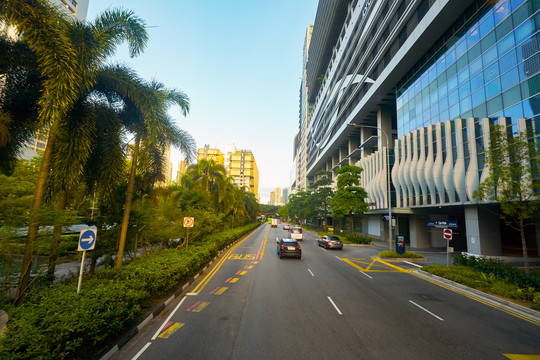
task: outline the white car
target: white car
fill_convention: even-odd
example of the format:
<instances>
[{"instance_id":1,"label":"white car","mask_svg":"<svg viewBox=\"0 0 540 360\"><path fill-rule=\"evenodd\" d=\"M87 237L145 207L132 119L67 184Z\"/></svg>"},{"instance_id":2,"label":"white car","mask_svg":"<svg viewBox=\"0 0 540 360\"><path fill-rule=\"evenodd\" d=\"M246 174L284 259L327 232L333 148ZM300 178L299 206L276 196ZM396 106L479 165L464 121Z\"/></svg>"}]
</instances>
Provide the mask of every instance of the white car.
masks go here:
<instances>
[{"instance_id":1,"label":"white car","mask_svg":"<svg viewBox=\"0 0 540 360\"><path fill-rule=\"evenodd\" d=\"M290 233L291 239L299 240L303 240L303 232L302 228L298 227L293 227L290 229Z\"/></svg>"}]
</instances>

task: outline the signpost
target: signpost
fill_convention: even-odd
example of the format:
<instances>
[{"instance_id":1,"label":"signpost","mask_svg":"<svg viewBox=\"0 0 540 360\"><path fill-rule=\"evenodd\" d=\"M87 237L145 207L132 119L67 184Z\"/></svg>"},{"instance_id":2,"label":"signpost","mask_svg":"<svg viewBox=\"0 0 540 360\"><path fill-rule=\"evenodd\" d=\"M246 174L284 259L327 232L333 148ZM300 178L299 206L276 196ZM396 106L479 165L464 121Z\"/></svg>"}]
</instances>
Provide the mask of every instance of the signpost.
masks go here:
<instances>
[{"instance_id":1,"label":"signpost","mask_svg":"<svg viewBox=\"0 0 540 360\"><path fill-rule=\"evenodd\" d=\"M194 218L192 217L184 217L184 227L186 227L186 251L188 248L189 232L189 228L193 227L194 225Z\"/></svg>"},{"instance_id":2,"label":"signpost","mask_svg":"<svg viewBox=\"0 0 540 360\"><path fill-rule=\"evenodd\" d=\"M79 240L78 247L78 251L83 251L82 259L81 262L80 273L78 282L77 293L81 293L80 292L82 281L86 251L89 250L93 250L95 247L97 232L95 229L89 229L85 230L81 230Z\"/></svg>"},{"instance_id":3,"label":"signpost","mask_svg":"<svg viewBox=\"0 0 540 360\"><path fill-rule=\"evenodd\" d=\"M452 238L453 233L452 229L444 229L443 232L443 237L446 241L447 245L447 268L449 265L449 243Z\"/></svg>"}]
</instances>

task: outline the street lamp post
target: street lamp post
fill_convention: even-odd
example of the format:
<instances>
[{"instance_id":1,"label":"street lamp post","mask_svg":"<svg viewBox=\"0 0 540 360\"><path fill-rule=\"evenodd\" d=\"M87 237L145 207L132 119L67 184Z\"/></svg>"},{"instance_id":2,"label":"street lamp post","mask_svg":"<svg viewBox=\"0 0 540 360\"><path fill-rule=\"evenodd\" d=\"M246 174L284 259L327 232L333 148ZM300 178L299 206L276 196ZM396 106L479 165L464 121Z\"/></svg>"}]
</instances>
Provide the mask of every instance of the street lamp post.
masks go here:
<instances>
[{"instance_id":1,"label":"street lamp post","mask_svg":"<svg viewBox=\"0 0 540 360\"><path fill-rule=\"evenodd\" d=\"M376 126L364 125L350 123L346 125L361 128L374 128L380 130L384 135L386 139L387 147L387 190L388 212L388 218L389 250L392 251L392 217L391 194L390 171L390 157L389 138L385 131L381 128Z\"/></svg>"}]
</instances>

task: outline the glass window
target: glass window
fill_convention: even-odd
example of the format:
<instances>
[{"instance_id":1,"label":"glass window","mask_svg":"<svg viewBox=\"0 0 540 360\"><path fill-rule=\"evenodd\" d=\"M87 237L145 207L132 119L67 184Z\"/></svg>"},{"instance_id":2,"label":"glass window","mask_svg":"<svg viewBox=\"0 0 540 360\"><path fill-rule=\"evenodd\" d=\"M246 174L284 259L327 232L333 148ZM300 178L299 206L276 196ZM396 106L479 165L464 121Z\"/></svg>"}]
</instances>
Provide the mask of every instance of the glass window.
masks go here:
<instances>
[{"instance_id":1,"label":"glass window","mask_svg":"<svg viewBox=\"0 0 540 360\"><path fill-rule=\"evenodd\" d=\"M509 5L507 1L500 3L500 6L497 7L494 12L494 17L495 23L496 25L500 23L502 21L508 16L510 12Z\"/></svg>"},{"instance_id":2,"label":"glass window","mask_svg":"<svg viewBox=\"0 0 540 360\"><path fill-rule=\"evenodd\" d=\"M457 72L457 68L456 63L454 63L450 65L446 71L448 80L449 79L452 78Z\"/></svg>"},{"instance_id":3,"label":"glass window","mask_svg":"<svg viewBox=\"0 0 540 360\"><path fill-rule=\"evenodd\" d=\"M470 82L471 86L471 90L474 91L478 89L483 86L484 86L484 80L483 73L480 73L472 78Z\"/></svg>"},{"instance_id":4,"label":"glass window","mask_svg":"<svg viewBox=\"0 0 540 360\"><path fill-rule=\"evenodd\" d=\"M486 83L487 83L499 76L499 68L497 63L490 65L485 71L484 69L484 78Z\"/></svg>"},{"instance_id":5,"label":"glass window","mask_svg":"<svg viewBox=\"0 0 540 360\"><path fill-rule=\"evenodd\" d=\"M453 46L452 48L448 50L445 56L445 61L447 66L451 64L455 61L456 57L455 56L455 49Z\"/></svg>"},{"instance_id":6,"label":"glass window","mask_svg":"<svg viewBox=\"0 0 540 360\"><path fill-rule=\"evenodd\" d=\"M459 103L456 104L450 107L449 111L449 115L450 119L454 119L459 117L460 113L460 110Z\"/></svg>"},{"instance_id":7,"label":"glass window","mask_svg":"<svg viewBox=\"0 0 540 360\"><path fill-rule=\"evenodd\" d=\"M437 84L439 88L440 87L447 81L446 75L446 71L444 71L438 76L437 80Z\"/></svg>"},{"instance_id":8,"label":"glass window","mask_svg":"<svg viewBox=\"0 0 540 360\"><path fill-rule=\"evenodd\" d=\"M513 9L517 9L515 10L514 10L512 15L515 26L519 26L520 24L534 13L532 3L528 2L523 6L517 7L520 5L514 4L513 5Z\"/></svg>"},{"instance_id":9,"label":"glass window","mask_svg":"<svg viewBox=\"0 0 540 360\"><path fill-rule=\"evenodd\" d=\"M487 51L490 48L496 43L496 36L494 31L492 31L484 37L481 41L481 48L483 52Z\"/></svg>"},{"instance_id":10,"label":"glass window","mask_svg":"<svg viewBox=\"0 0 540 360\"><path fill-rule=\"evenodd\" d=\"M527 0L511 0L512 9L516 9ZM532 9L532 4L528 3L526 4L531 5L531 11Z\"/></svg>"},{"instance_id":11,"label":"glass window","mask_svg":"<svg viewBox=\"0 0 540 360\"><path fill-rule=\"evenodd\" d=\"M441 110L444 109L448 108L449 104L448 101L448 97L446 96L441 98L440 97L439 103L439 107Z\"/></svg>"},{"instance_id":12,"label":"glass window","mask_svg":"<svg viewBox=\"0 0 540 360\"><path fill-rule=\"evenodd\" d=\"M481 37L483 37L487 35L490 31L494 29L494 23L493 14L489 13L481 24L480 23L479 29Z\"/></svg>"},{"instance_id":13,"label":"glass window","mask_svg":"<svg viewBox=\"0 0 540 360\"><path fill-rule=\"evenodd\" d=\"M450 92L455 89L456 89L458 84L456 75L454 77L449 80L448 83L448 91Z\"/></svg>"},{"instance_id":14,"label":"glass window","mask_svg":"<svg viewBox=\"0 0 540 360\"><path fill-rule=\"evenodd\" d=\"M466 82L469 78L469 70L466 66L458 75L458 84L460 84L460 85Z\"/></svg>"},{"instance_id":15,"label":"glass window","mask_svg":"<svg viewBox=\"0 0 540 360\"><path fill-rule=\"evenodd\" d=\"M487 117L487 107L486 103L482 103L482 104L478 106L473 109L473 116L477 118L482 118Z\"/></svg>"},{"instance_id":16,"label":"glass window","mask_svg":"<svg viewBox=\"0 0 540 360\"><path fill-rule=\"evenodd\" d=\"M506 36L508 34L513 30L513 26L512 17L508 17L500 24L496 27L495 32L496 30L497 39L499 40Z\"/></svg>"},{"instance_id":17,"label":"glass window","mask_svg":"<svg viewBox=\"0 0 540 360\"><path fill-rule=\"evenodd\" d=\"M539 100L537 95L536 97L530 98L530 99L523 102L523 117L525 118L529 118L534 116L538 114L539 106L538 106L540 99Z\"/></svg>"},{"instance_id":18,"label":"glass window","mask_svg":"<svg viewBox=\"0 0 540 360\"><path fill-rule=\"evenodd\" d=\"M454 91L448 95L448 101L450 106L451 106L459 101L459 94L457 90L455 91Z\"/></svg>"},{"instance_id":19,"label":"glass window","mask_svg":"<svg viewBox=\"0 0 540 360\"><path fill-rule=\"evenodd\" d=\"M472 62L469 66L469 71L471 76L475 75L476 74L480 71L482 70L482 59L480 58L478 58Z\"/></svg>"},{"instance_id":20,"label":"glass window","mask_svg":"<svg viewBox=\"0 0 540 360\"><path fill-rule=\"evenodd\" d=\"M492 47L484 53L482 57L484 66L487 67L497 59L497 49L496 47Z\"/></svg>"},{"instance_id":21,"label":"glass window","mask_svg":"<svg viewBox=\"0 0 540 360\"><path fill-rule=\"evenodd\" d=\"M483 88L473 93L472 94L472 106L475 107L485 102L486 100L485 94L485 90Z\"/></svg>"},{"instance_id":22,"label":"glass window","mask_svg":"<svg viewBox=\"0 0 540 360\"><path fill-rule=\"evenodd\" d=\"M460 99L462 99L467 96L471 93L470 84L470 83L466 82L468 83L463 84L459 89L459 93Z\"/></svg>"},{"instance_id":23,"label":"glass window","mask_svg":"<svg viewBox=\"0 0 540 360\"><path fill-rule=\"evenodd\" d=\"M443 84L438 90L438 98L441 99L445 97L446 97L447 93L447 84Z\"/></svg>"},{"instance_id":24,"label":"glass window","mask_svg":"<svg viewBox=\"0 0 540 360\"><path fill-rule=\"evenodd\" d=\"M520 86L516 86L503 93L503 101L504 107L509 107L514 105L522 100L521 95Z\"/></svg>"},{"instance_id":25,"label":"glass window","mask_svg":"<svg viewBox=\"0 0 540 360\"><path fill-rule=\"evenodd\" d=\"M466 53L467 49L467 45L465 39L461 39L455 46L456 56L459 56Z\"/></svg>"},{"instance_id":26,"label":"glass window","mask_svg":"<svg viewBox=\"0 0 540 360\"><path fill-rule=\"evenodd\" d=\"M494 96L501 93L501 89L500 80L501 79L497 78L485 86L486 94L486 98L489 99Z\"/></svg>"},{"instance_id":27,"label":"glass window","mask_svg":"<svg viewBox=\"0 0 540 360\"><path fill-rule=\"evenodd\" d=\"M448 110L449 109L445 109L440 112L440 121L443 122L450 119L449 117Z\"/></svg>"},{"instance_id":28,"label":"glass window","mask_svg":"<svg viewBox=\"0 0 540 360\"><path fill-rule=\"evenodd\" d=\"M463 113L467 111L471 110L472 106L472 101L470 96L466 96L466 97L461 99L460 104L461 112Z\"/></svg>"},{"instance_id":29,"label":"glass window","mask_svg":"<svg viewBox=\"0 0 540 360\"><path fill-rule=\"evenodd\" d=\"M499 59L499 65L501 74L502 73L504 73L517 65L516 54L515 50L512 50L507 54Z\"/></svg>"},{"instance_id":30,"label":"glass window","mask_svg":"<svg viewBox=\"0 0 540 360\"><path fill-rule=\"evenodd\" d=\"M481 54L481 44L479 43L477 43L469 50L468 57L470 61L471 61L478 58Z\"/></svg>"},{"instance_id":31,"label":"glass window","mask_svg":"<svg viewBox=\"0 0 540 360\"><path fill-rule=\"evenodd\" d=\"M523 116L523 108L522 103L520 103L516 105L504 110L504 115L505 117L509 117L513 119L515 119L519 118Z\"/></svg>"},{"instance_id":32,"label":"glass window","mask_svg":"<svg viewBox=\"0 0 540 360\"><path fill-rule=\"evenodd\" d=\"M532 35L534 31L534 27L532 22L531 20L527 20L514 31L515 36L516 44L519 44L526 39Z\"/></svg>"},{"instance_id":33,"label":"glass window","mask_svg":"<svg viewBox=\"0 0 540 360\"><path fill-rule=\"evenodd\" d=\"M468 61L468 57L466 53L463 56L458 59L456 63L457 65L457 70L458 72L467 67Z\"/></svg>"},{"instance_id":34,"label":"glass window","mask_svg":"<svg viewBox=\"0 0 540 360\"><path fill-rule=\"evenodd\" d=\"M515 85L519 82L519 75L516 67L501 76L501 90L504 91Z\"/></svg>"},{"instance_id":35,"label":"glass window","mask_svg":"<svg viewBox=\"0 0 540 360\"><path fill-rule=\"evenodd\" d=\"M440 104L436 103L430 108L430 111L431 117L434 117L438 115L439 111L439 105Z\"/></svg>"},{"instance_id":36,"label":"glass window","mask_svg":"<svg viewBox=\"0 0 540 360\"><path fill-rule=\"evenodd\" d=\"M476 28L471 29L467 35L467 44L468 48L470 48L477 43L480 39L480 35L478 27L474 27Z\"/></svg>"},{"instance_id":37,"label":"glass window","mask_svg":"<svg viewBox=\"0 0 540 360\"><path fill-rule=\"evenodd\" d=\"M515 47L514 38L513 34L509 34L504 38L497 44L498 52L500 55L504 54L510 50L511 48Z\"/></svg>"},{"instance_id":38,"label":"glass window","mask_svg":"<svg viewBox=\"0 0 540 360\"><path fill-rule=\"evenodd\" d=\"M503 96L499 95L492 99L487 101L487 109L489 116L490 116L499 112L502 110L502 97Z\"/></svg>"}]
</instances>

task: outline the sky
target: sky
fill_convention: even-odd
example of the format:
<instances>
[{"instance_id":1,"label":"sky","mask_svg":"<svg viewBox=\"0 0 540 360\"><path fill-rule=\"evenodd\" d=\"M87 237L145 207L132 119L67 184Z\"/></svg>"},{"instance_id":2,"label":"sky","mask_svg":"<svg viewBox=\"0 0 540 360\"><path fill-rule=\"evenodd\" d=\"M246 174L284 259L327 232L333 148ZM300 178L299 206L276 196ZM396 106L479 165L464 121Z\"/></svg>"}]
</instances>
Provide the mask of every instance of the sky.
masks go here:
<instances>
[{"instance_id":1,"label":"sky","mask_svg":"<svg viewBox=\"0 0 540 360\"><path fill-rule=\"evenodd\" d=\"M106 9L121 8L131 10L146 22L150 39L144 53L133 59L129 58L126 46L121 46L109 62L127 64L146 80L156 80L164 84L166 88L181 90L190 97L191 111L185 118L176 107L169 111L179 127L187 131L195 140L199 149L207 145L225 152L228 145L234 144L239 149L252 149L259 171L259 191L261 204L267 203L271 190L290 186L290 175L293 162L293 140L299 129L299 92L301 81L303 48L307 25L314 23L318 0L236 0L232 1L212 0L177 0L159 1L137 0L90 0L86 19L91 22ZM173 151L174 163L184 159L179 152Z\"/></svg>"}]
</instances>

